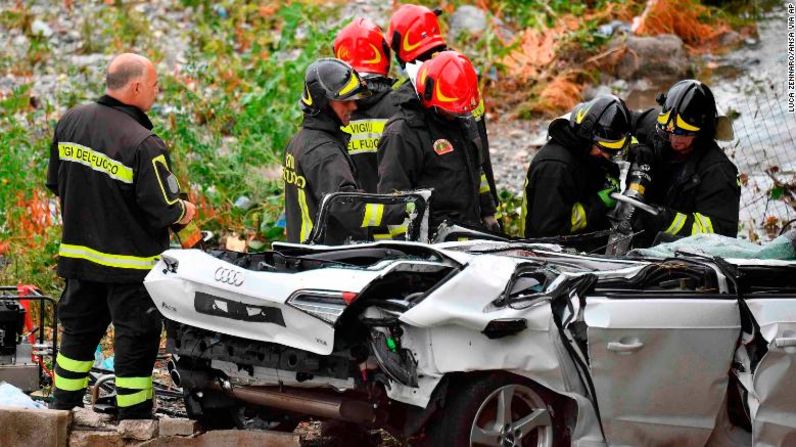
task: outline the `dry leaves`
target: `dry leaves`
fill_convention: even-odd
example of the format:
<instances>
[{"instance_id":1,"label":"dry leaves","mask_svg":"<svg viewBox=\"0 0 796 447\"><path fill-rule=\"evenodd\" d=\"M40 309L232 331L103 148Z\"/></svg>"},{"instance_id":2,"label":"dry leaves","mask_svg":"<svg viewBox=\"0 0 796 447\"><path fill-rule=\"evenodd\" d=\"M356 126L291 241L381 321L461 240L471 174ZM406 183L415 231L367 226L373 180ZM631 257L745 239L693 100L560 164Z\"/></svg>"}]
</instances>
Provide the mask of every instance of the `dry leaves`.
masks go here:
<instances>
[{"instance_id":1,"label":"dry leaves","mask_svg":"<svg viewBox=\"0 0 796 447\"><path fill-rule=\"evenodd\" d=\"M646 9L634 24L635 34L650 36L662 34L674 34L678 36L694 51L706 51L711 48L716 38L729 30L729 26L720 20L711 25L704 23L701 19L710 15L710 10L695 0L649 0Z\"/></svg>"}]
</instances>

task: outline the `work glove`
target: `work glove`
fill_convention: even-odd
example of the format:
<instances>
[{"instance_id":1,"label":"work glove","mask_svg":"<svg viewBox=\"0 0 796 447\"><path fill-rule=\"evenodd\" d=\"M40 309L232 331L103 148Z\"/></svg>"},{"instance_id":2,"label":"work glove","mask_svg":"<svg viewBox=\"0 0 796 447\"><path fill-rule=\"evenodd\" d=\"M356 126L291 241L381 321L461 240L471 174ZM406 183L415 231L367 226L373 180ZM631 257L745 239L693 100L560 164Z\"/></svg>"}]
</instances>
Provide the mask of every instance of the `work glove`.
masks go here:
<instances>
[{"instance_id":1,"label":"work glove","mask_svg":"<svg viewBox=\"0 0 796 447\"><path fill-rule=\"evenodd\" d=\"M676 212L669 208L656 205L651 205L658 211L658 215L653 215L643 210L638 209L634 211L632 218L632 227L634 231L645 231L645 233L654 235L661 231L663 231L671 224Z\"/></svg>"},{"instance_id":2,"label":"work glove","mask_svg":"<svg viewBox=\"0 0 796 447\"><path fill-rule=\"evenodd\" d=\"M617 205L617 201L611 197L611 194L618 191L617 187L611 186L611 187L603 189L597 192L597 194L600 200L607 208L612 209Z\"/></svg>"}]
</instances>

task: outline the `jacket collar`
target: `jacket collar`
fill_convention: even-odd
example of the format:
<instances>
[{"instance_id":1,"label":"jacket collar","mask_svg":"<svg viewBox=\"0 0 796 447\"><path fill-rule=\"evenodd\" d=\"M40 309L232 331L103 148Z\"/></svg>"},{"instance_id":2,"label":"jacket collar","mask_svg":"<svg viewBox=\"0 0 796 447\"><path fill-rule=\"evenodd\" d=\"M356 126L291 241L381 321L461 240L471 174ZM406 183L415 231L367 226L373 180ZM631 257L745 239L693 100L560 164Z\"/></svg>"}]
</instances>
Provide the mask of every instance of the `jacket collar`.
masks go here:
<instances>
[{"instance_id":1,"label":"jacket collar","mask_svg":"<svg viewBox=\"0 0 796 447\"><path fill-rule=\"evenodd\" d=\"M337 140L341 142L343 146L347 145L349 135L343 132L341 129L339 120L330 116L325 112L323 111L315 115L304 114L304 119L302 124L302 128L322 131L329 134Z\"/></svg>"},{"instance_id":2,"label":"jacket collar","mask_svg":"<svg viewBox=\"0 0 796 447\"><path fill-rule=\"evenodd\" d=\"M148 130L153 130L153 124L145 113L137 107L123 103L115 98L108 95L104 95L95 102L113 108L127 114Z\"/></svg>"}]
</instances>

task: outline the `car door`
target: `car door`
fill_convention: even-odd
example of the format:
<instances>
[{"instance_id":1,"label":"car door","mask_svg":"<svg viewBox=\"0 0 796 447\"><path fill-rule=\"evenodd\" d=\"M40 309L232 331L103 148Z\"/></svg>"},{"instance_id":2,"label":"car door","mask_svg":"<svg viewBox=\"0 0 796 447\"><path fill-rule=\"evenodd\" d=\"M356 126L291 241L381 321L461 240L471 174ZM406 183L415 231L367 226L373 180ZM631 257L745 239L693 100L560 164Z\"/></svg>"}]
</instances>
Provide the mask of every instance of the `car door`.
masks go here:
<instances>
[{"instance_id":1,"label":"car door","mask_svg":"<svg viewBox=\"0 0 796 447\"><path fill-rule=\"evenodd\" d=\"M750 406L753 442L755 446L787 446L796 445L796 370L796 295L771 295L747 298L746 302L759 328L759 334L767 346L767 350L752 370L752 390L750 390Z\"/></svg>"},{"instance_id":2,"label":"car door","mask_svg":"<svg viewBox=\"0 0 796 447\"><path fill-rule=\"evenodd\" d=\"M690 292L637 290L617 290L601 293L599 289L586 298L584 320L586 325L589 365L606 439L611 446L703 446L711 434L726 392L729 371L740 332L739 307L735 298L729 295Z\"/></svg>"}]
</instances>

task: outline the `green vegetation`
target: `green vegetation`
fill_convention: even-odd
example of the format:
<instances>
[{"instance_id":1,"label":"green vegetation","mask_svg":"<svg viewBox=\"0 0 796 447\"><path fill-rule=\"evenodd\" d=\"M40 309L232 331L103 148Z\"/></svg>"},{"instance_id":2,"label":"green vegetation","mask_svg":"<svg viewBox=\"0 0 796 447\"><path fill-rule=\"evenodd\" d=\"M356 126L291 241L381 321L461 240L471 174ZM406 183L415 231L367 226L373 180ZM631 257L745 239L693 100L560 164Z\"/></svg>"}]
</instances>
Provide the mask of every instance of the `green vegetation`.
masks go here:
<instances>
[{"instance_id":1,"label":"green vegetation","mask_svg":"<svg viewBox=\"0 0 796 447\"><path fill-rule=\"evenodd\" d=\"M331 56L331 41L337 29L316 19L328 16L334 11L308 2L256 5L241 1L218 2L185 0L170 8L190 18L184 62L175 72L161 72L161 93L155 108L150 113L159 135L168 143L181 183L191 185L191 198L200 205L199 222L204 228L224 233L233 231L249 241L249 248L264 247L264 242L281 239L283 230L275 225L283 207L278 165L284 146L300 124L301 115L296 103L300 94L304 70L316 57ZM37 19L47 21L63 11L53 10L50 16L36 16L23 3L0 9L0 27L18 31L29 44L24 58L9 52L0 53L0 70L14 75L38 75L53 71L61 76L66 87L57 89L54 97L35 97L32 83L24 83L0 100L0 234L0 253L6 257L4 266L0 267L0 283L31 283L39 285L46 293L57 296L62 285L54 271L60 228L57 224L57 201L44 187L50 142L56 120L65 109L100 96L102 92L102 71L108 59L101 59L97 68L70 64L70 56L100 52L110 55L133 48L160 62L176 42L155 38L156 33L163 37L163 24L157 29L134 3L117 2L70 12L82 43L72 54L61 55L54 61L48 38L34 32L32 24Z\"/></svg>"}]
</instances>

